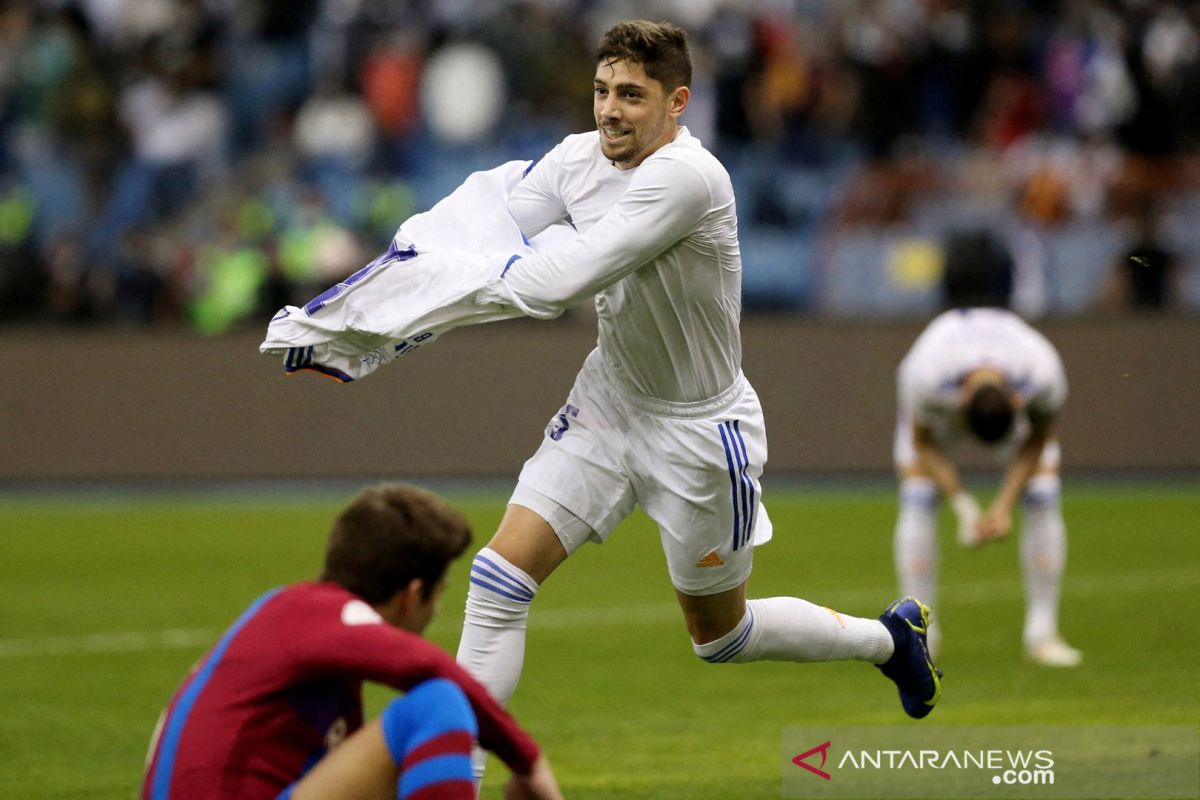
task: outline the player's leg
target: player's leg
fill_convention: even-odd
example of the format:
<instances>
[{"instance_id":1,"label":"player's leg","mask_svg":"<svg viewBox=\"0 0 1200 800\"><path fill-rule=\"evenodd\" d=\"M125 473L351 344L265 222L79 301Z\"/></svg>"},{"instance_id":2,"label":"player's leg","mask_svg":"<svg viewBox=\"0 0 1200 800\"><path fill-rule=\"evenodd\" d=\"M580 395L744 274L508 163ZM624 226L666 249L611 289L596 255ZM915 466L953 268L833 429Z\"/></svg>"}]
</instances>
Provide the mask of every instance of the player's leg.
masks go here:
<instances>
[{"instance_id":1,"label":"player's leg","mask_svg":"<svg viewBox=\"0 0 1200 800\"><path fill-rule=\"evenodd\" d=\"M899 506L893 538L894 562L901 596L917 597L929 606L936 605L940 562L938 544L937 518L939 501L939 492L933 479L918 468L916 454L912 439L912 424L908 419L900 418L897 425L894 443L894 459L899 481ZM928 637L929 649L935 657L940 649L941 631L936 621L931 621Z\"/></svg>"},{"instance_id":2,"label":"player's leg","mask_svg":"<svg viewBox=\"0 0 1200 800\"><path fill-rule=\"evenodd\" d=\"M541 584L568 555L552 526L541 514L521 503L532 503L527 491L519 485L496 533L486 547L479 551L472 562L464 623L457 656L459 663L481 682L502 704L508 702L516 688L523 668L527 620L530 606Z\"/></svg>"},{"instance_id":3,"label":"player's leg","mask_svg":"<svg viewBox=\"0 0 1200 800\"><path fill-rule=\"evenodd\" d=\"M694 595L675 590L697 655L710 663L774 660L801 662L818 662L838 660L861 660L876 664L883 664L893 653L893 641L885 625L878 620L849 616L796 597L746 598L745 583L737 587L710 595Z\"/></svg>"},{"instance_id":4,"label":"player's leg","mask_svg":"<svg viewBox=\"0 0 1200 800\"><path fill-rule=\"evenodd\" d=\"M746 598L746 582L752 569L753 547L771 539L772 525L761 503L760 477L767 453L765 433L757 398L748 385L742 399L718 418L686 419L663 417L639 420L637 433L644 443L633 481L645 512L658 523L670 574L698 656L711 663L775 660L806 662L854 659L877 664L896 674L896 663L908 664L920 650L920 670L914 673L921 686L921 701L937 702L937 678L924 652L924 621L916 634L908 625L898 629L889 619L869 619L842 614L796 597ZM685 464L680 464L679 453L689 454ZM922 717L931 705L914 710Z\"/></svg>"},{"instance_id":5,"label":"player's leg","mask_svg":"<svg viewBox=\"0 0 1200 800\"><path fill-rule=\"evenodd\" d=\"M633 509L634 496L611 445L621 442L623 427L615 418L602 390L594 386L589 366L584 365L567 405L552 419L539 450L526 462L503 520L496 534L473 560L464 625L457 656L459 663L486 686L501 703L507 703L515 690L523 667L526 627L530 606L541 584L563 560L590 539L602 540ZM484 757L477 758L477 773L482 777Z\"/></svg>"},{"instance_id":6,"label":"player's leg","mask_svg":"<svg viewBox=\"0 0 1200 800\"><path fill-rule=\"evenodd\" d=\"M461 665L487 688L500 703L507 704L519 683L524 661L527 620L530 606L541 583L569 555L544 517L522 503L534 504L520 483L496 533L488 544L477 553L472 563L464 621L456 658ZM475 747L472 757L474 780L483 781L488 755L481 747Z\"/></svg>"},{"instance_id":7,"label":"player's leg","mask_svg":"<svg viewBox=\"0 0 1200 800\"><path fill-rule=\"evenodd\" d=\"M912 421L902 413L896 420L896 429L892 452L896 473L900 479L899 510L896 514L896 526L892 538L892 554L901 596L917 597L928 606L936 606L938 570L942 562L937 547L937 507L940 500L935 480L917 467L917 451L912 442ZM929 650L934 657L941 648L942 631L936 620L931 620L929 627Z\"/></svg>"},{"instance_id":8,"label":"player's leg","mask_svg":"<svg viewBox=\"0 0 1200 800\"><path fill-rule=\"evenodd\" d=\"M444 679L432 679L416 686L405 696L392 701L378 718L370 722L324 758L283 797L299 800L336 797L351 800L390 798L405 800L473 800L475 791L470 762L470 751L477 734L477 723L465 695L457 685Z\"/></svg>"},{"instance_id":9,"label":"player's leg","mask_svg":"<svg viewBox=\"0 0 1200 800\"><path fill-rule=\"evenodd\" d=\"M1067 547L1065 523L1062 515L1059 469L1060 456L1057 441L1047 443L1037 472L1027 486L1022 498L1022 527L1020 543L1020 557L1026 597L1026 614L1023 637L1027 657L1034 662L1050 666L1075 667L1082 659L1082 653L1066 644L1059 632L1059 611L1062 575L1065 568Z\"/></svg>"},{"instance_id":10,"label":"player's leg","mask_svg":"<svg viewBox=\"0 0 1200 800\"><path fill-rule=\"evenodd\" d=\"M940 697L940 674L928 653L926 638L929 621L928 607L909 597L894 602L877 620L843 614L796 597L745 599L745 584L735 588L704 597L677 591L697 656L711 663L739 663L763 660L810 662L841 660L860 660L875 664L897 685L905 712L916 718L927 716ZM738 617L737 608L744 609L739 620L723 634L717 635L727 621Z\"/></svg>"},{"instance_id":11,"label":"player's leg","mask_svg":"<svg viewBox=\"0 0 1200 800\"><path fill-rule=\"evenodd\" d=\"M894 562L901 596L916 596L931 607L937 600L940 559L937 534L938 492L932 479L916 473L901 477L899 489L899 509L893 538ZM940 626L932 621L929 632L929 644L931 652L936 655L940 648Z\"/></svg>"}]
</instances>

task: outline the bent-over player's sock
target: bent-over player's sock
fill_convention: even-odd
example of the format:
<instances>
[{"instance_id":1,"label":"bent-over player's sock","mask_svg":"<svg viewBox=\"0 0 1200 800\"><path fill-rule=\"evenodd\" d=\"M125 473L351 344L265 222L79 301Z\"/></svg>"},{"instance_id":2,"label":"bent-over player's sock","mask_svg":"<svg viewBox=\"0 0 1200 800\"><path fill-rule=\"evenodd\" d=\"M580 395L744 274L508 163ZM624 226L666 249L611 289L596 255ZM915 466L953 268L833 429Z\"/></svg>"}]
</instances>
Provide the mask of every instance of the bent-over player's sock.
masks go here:
<instances>
[{"instance_id":1,"label":"bent-over player's sock","mask_svg":"<svg viewBox=\"0 0 1200 800\"><path fill-rule=\"evenodd\" d=\"M391 702L381 714L381 728L390 754L401 771L397 789L397 800L474 800L475 790L471 761L471 750L477 735L477 722L465 694L455 683L444 679L431 679L416 686L403 697Z\"/></svg>"},{"instance_id":2,"label":"bent-over player's sock","mask_svg":"<svg viewBox=\"0 0 1200 800\"><path fill-rule=\"evenodd\" d=\"M1020 542L1020 556L1026 596L1026 617L1023 637L1025 645L1029 646L1058 635L1058 620L1062 573L1065 567L1067 547L1065 525L1061 511L1059 478L1055 475L1037 475L1030 481L1023 496L1023 518Z\"/></svg>"},{"instance_id":3,"label":"bent-over player's sock","mask_svg":"<svg viewBox=\"0 0 1200 800\"><path fill-rule=\"evenodd\" d=\"M939 570L939 555L937 533L938 491L933 481L927 478L911 477L901 481L899 492L899 510L893 539L894 559L900 594L915 597L930 607L936 607ZM928 641L930 651L936 654L940 646L940 627L934 619L930 626Z\"/></svg>"},{"instance_id":4,"label":"bent-over player's sock","mask_svg":"<svg viewBox=\"0 0 1200 800\"><path fill-rule=\"evenodd\" d=\"M538 584L526 573L486 546L478 552L472 563L464 623L457 654L458 663L484 685L501 704L507 704L518 684L523 666L526 630L529 607L538 589ZM482 779L487 754L477 749L475 759L477 779Z\"/></svg>"},{"instance_id":5,"label":"bent-over player's sock","mask_svg":"<svg viewBox=\"0 0 1200 800\"><path fill-rule=\"evenodd\" d=\"M893 652L893 637L879 620L848 616L797 598L775 597L748 601L746 614L737 626L723 637L705 644L693 644L696 654L701 658L712 663L774 660L809 662L856 659L878 664L885 662Z\"/></svg>"}]
</instances>

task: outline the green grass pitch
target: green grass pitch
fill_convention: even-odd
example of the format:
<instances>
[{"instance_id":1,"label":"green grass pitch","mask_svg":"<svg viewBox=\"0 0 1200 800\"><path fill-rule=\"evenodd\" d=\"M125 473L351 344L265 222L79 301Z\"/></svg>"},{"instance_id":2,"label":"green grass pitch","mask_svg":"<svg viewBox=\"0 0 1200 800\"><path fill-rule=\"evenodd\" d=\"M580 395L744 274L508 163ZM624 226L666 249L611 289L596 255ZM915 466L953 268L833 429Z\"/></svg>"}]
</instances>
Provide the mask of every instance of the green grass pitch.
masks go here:
<instances>
[{"instance_id":1,"label":"green grass pitch","mask_svg":"<svg viewBox=\"0 0 1200 800\"><path fill-rule=\"evenodd\" d=\"M131 798L136 792L148 739L161 706L192 663L249 601L271 586L309 577L317 570L328 524L349 493L312 497L196 497L113 500L0 498L0 794L7 798ZM548 749L567 797L612 800L750 800L780 797L780 740L783 726L906 724L891 684L862 663L706 665L694 657L673 598L654 527L639 513L602 546L589 545L546 583L532 609L525 674L511 708ZM1062 614L1064 633L1087 654L1079 670L1050 670L1023 664L1019 651L1022 599L1014 540L969 553L956 548L944 523L941 618L945 634L943 704L923 724L1197 724L1200 720L1196 625L1200 584L1200 489L1074 486L1068 477L1064 503L1071 545ZM751 595L794 594L851 614L875 616L895 594L890 545L895 503L892 490L769 492L776 540L757 552ZM467 558L457 564L430 637L451 650L455 647L466 589ZM502 498L453 497L471 515L481 547L502 514ZM504 769L493 762L484 797L499 798ZM372 714L388 698L388 691L370 690L367 697Z\"/></svg>"}]
</instances>

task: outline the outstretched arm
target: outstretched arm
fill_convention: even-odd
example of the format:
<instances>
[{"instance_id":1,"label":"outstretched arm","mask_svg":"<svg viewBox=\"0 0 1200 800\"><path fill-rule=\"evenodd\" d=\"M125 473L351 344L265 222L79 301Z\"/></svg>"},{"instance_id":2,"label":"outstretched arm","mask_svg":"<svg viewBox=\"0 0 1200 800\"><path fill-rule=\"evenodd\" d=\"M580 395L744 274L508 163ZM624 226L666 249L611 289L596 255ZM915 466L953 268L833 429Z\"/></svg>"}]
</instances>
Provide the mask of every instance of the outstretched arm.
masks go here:
<instances>
[{"instance_id":1,"label":"outstretched arm","mask_svg":"<svg viewBox=\"0 0 1200 800\"><path fill-rule=\"evenodd\" d=\"M513 262L502 277L489 287L499 301L516 306L532 316L555 316L565 308L604 289L647 263L693 231L698 222L712 209L712 194L703 175L693 165L674 159L663 158L647 161L631 179L628 187L617 203L585 233L560 248Z\"/></svg>"},{"instance_id":2,"label":"outstretched arm","mask_svg":"<svg viewBox=\"0 0 1200 800\"><path fill-rule=\"evenodd\" d=\"M929 427L917 423L914 425L913 438L919 470L933 479L938 488L946 498L952 498L964 491L957 468L948 458Z\"/></svg>"},{"instance_id":3,"label":"outstretched arm","mask_svg":"<svg viewBox=\"0 0 1200 800\"><path fill-rule=\"evenodd\" d=\"M982 543L979 528L981 511L975 498L965 490L956 467L946 455L929 428L917 423L914 427L913 438L917 455L918 469L933 480L947 500L957 519L957 539L963 546L975 546Z\"/></svg>"},{"instance_id":4,"label":"outstretched arm","mask_svg":"<svg viewBox=\"0 0 1200 800\"><path fill-rule=\"evenodd\" d=\"M1052 429L1052 420L1048 418L1034 422L1030 435L1022 444L1017 454L1005 472L1000 488L980 522L980 535L984 541L1002 537L1010 531L1012 524L1012 511L1029 481L1036 471L1044 448Z\"/></svg>"}]
</instances>

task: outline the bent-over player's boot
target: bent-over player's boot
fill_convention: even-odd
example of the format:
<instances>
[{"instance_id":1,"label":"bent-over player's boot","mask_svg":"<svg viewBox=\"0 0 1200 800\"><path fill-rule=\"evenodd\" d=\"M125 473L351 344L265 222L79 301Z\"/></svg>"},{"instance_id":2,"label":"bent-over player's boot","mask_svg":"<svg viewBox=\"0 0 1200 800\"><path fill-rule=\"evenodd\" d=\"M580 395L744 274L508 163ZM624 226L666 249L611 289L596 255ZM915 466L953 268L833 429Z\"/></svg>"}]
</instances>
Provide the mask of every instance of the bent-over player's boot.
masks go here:
<instances>
[{"instance_id":1,"label":"bent-over player's boot","mask_svg":"<svg viewBox=\"0 0 1200 800\"><path fill-rule=\"evenodd\" d=\"M1082 662L1083 656L1081 651L1069 645L1061 636L1056 635L1027 646L1025 654L1028 661L1044 666L1067 668L1078 666Z\"/></svg>"}]
</instances>

